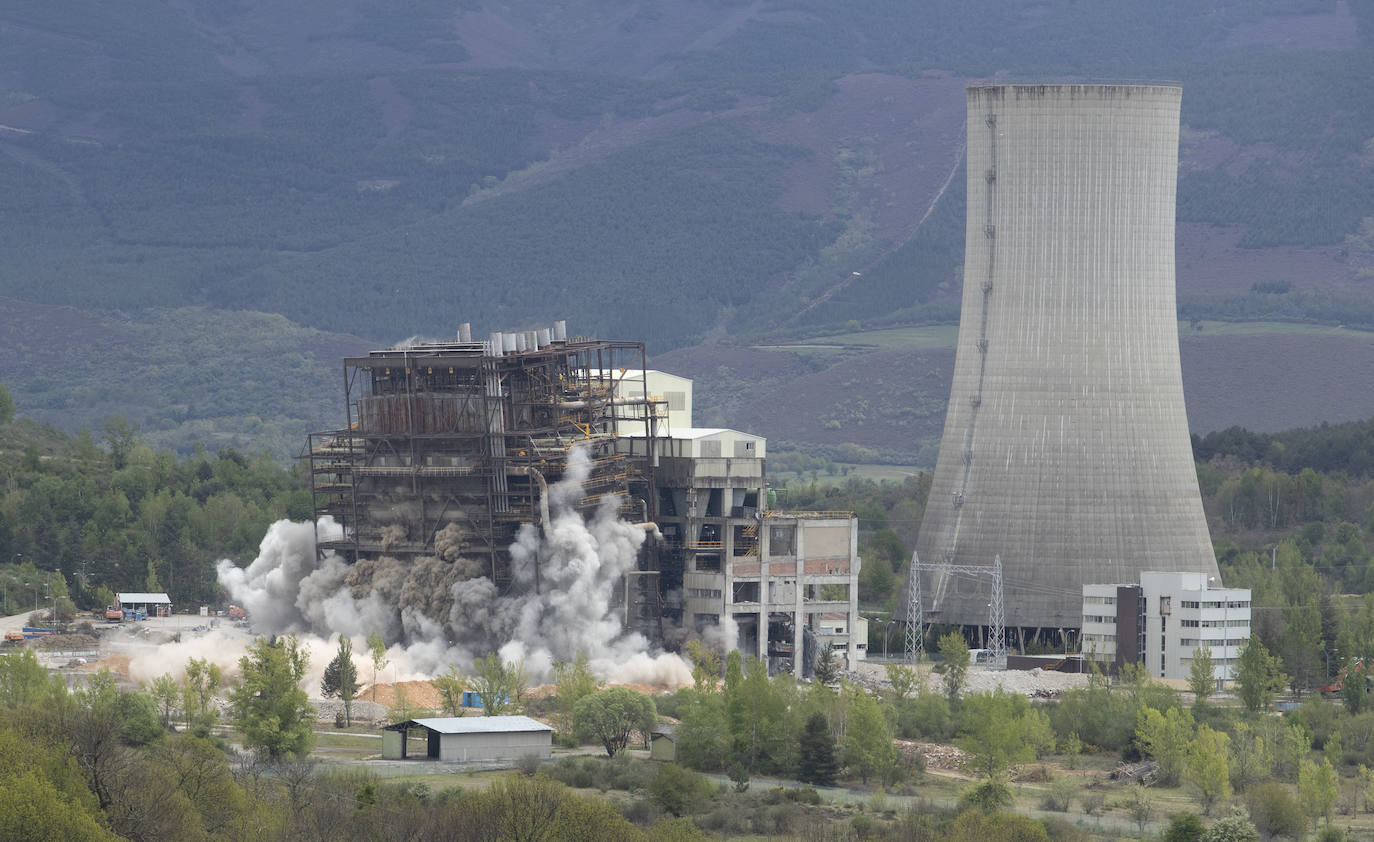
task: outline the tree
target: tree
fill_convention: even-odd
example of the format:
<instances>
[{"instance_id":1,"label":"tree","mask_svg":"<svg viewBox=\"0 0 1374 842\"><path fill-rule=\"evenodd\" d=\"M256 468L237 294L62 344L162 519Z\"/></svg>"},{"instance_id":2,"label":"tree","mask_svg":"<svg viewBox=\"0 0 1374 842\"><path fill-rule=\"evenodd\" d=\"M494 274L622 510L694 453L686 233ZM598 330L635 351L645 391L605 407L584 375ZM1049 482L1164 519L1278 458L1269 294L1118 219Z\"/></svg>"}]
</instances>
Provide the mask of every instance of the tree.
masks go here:
<instances>
[{"instance_id":1,"label":"tree","mask_svg":"<svg viewBox=\"0 0 1374 842\"><path fill-rule=\"evenodd\" d=\"M908 666L889 662L885 667L886 675L893 689L894 700L900 703L921 689L921 682L915 670Z\"/></svg>"},{"instance_id":2,"label":"tree","mask_svg":"<svg viewBox=\"0 0 1374 842\"><path fill-rule=\"evenodd\" d=\"M1224 733L1215 731L1204 724L1198 726L1196 734L1188 747L1184 778L1197 792L1205 815L1209 815L1217 801L1229 798L1231 794L1227 756L1229 737Z\"/></svg>"},{"instance_id":3,"label":"tree","mask_svg":"<svg viewBox=\"0 0 1374 842\"><path fill-rule=\"evenodd\" d=\"M298 686L305 674L308 658L293 636L272 639L257 638L239 662L241 677L231 693L234 723L243 733L245 746L261 753L274 761L289 755L305 755L313 745L312 726L314 715L306 693Z\"/></svg>"},{"instance_id":4,"label":"tree","mask_svg":"<svg viewBox=\"0 0 1374 842\"><path fill-rule=\"evenodd\" d=\"M104 433L104 439L110 451L112 465L117 470L123 469L126 465L130 454L138 443L138 427L123 416L115 414L108 417L105 424Z\"/></svg>"},{"instance_id":5,"label":"tree","mask_svg":"<svg viewBox=\"0 0 1374 842\"><path fill-rule=\"evenodd\" d=\"M181 690L170 674L164 674L153 679L150 685L150 691L153 698L161 710L160 720L163 728L167 728L170 724L172 715L176 708L176 704L181 695Z\"/></svg>"},{"instance_id":6,"label":"tree","mask_svg":"<svg viewBox=\"0 0 1374 842\"><path fill-rule=\"evenodd\" d=\"M380 633L375 631L367 636L366 641L373 665L373 677L372 688L373 702L376 703L376 695L378 674L390 664L386 653L387 649L385 642Z\"/></svg>"},{"instance_id":7,"label":"tree","mask_svg":"<svg viewBox=\"0 0 1374 842\"><path fill-rule=\"evenodd\" d=\"M626 747L632 734L637 731L646 736L658 718L653 700L646 695L624 687L611 687L591 693L577 701L573 715L573 726L579 740L599 742L611 757Z\"/></svg>"},{"instance_id":8,"label":"tree","mask_svg":"<svg viewBox=\"0 0 1374 842\"><path fill-rule=\"evenodd\" d=\"M1034 759L1038 746L1047 740L1052 744L1048 723L1040 712L1033 710L1024 698L1007 694L999 688L994 693L982 693L966 697L962 704L962 725L956 745L967 754L966 766L969 771L994 783L1003 783L1011 766Z\"/></svg>"},{"instance_id":9,"label":"tree","mask_svg":"<svg viewBox=\"0 0 1374 842\"><path fill-rule=\"evenodd\" d=\"M322 678L321 691L324 698L331 698L337 694L344 704L345 723L351 727L351 707L357 691L357 671L351 656L352 651L350 639L341 633L338 638L338 650L335 656L326 667Z\"/></svg>"},{"instance_id":10,"label":"tree","mask_svg":"<svg viewBox=\"0 0 1374 842\"><path fill-rule=\"evenodd\" d=\"M589 660L585 653L580 653L573 662L558 662L553 665L555 690L559 713L560 731L570 734L574 732L573 721L575 707L581 699L601 689L601 684L590 669Z\"/></svg>"},{"instance_id":11,"label":"tree","mask_svg":"<svg viewBox=\"0 0 1374 842\"><path fill-rule=\"evenodd\" d=\"M714 692L703 693L693 690L688 693L680 712L680 723L677 729L677 757L679 762L691 768L702 771L711 771L721 769L729 752L730 743L722 694Z\"/></svg>"},{"instance_id":12,"label":"tree","mask_svg":"<svg viewBox=\"0 0 1374 842\"><path fill-rule=\"evenodd\" d=\"M1165 713L1151 708L1146 708L1139 713L1136 738L1142 752L1155 760L1158 764L1156 782L1164 786L1176 786L1181 779L1194 726L1191 714L1180 708L1172 708Z\"/></svg>"},{"instance_id":13,"label":"tree","mask_svg":"<svg viewBox=\"0 0 1374 842\"><path fill-rule=\"evenodd\" d=\"M15 406L10 394L4 385L0 383L0 427L6 426L12 422L15 415Z\"/></svg>"},{"instance_id":14,"label":"tree","mask_svg":"<svg viewBox=\"0 0 1374 842\"><path fill-rule=\"evenodd\" d=\"M813 666L814 677L817 682L824 685L834 685L838 680L840 671L838 662L835 658L833 649L827 642L822 642Z\"/></svg>"},{"instance_id":15,"label":"tree","mask_svg":"<svg viewBox=\"0 0 1374 842\"><path fill-rule=\"evenodd\" d=\"M456 665L450 665L446 672L431 681L440 694L443 713L448 716L463 716L462 697L463 691L467 685L467 679L459 671Z\"/></svg>"},{"instance_id":16,"label":"tree","mask_svg":"<svg viewBox=\"0 0 1374 842\"><path fill-rule=\"evenodd\" d=\"M1341 671L1341 693L1342 701L1347 711L1353 715L1359 713L1369 705L1369 695L1363 665L1348 663Z\"/></svg>"},{"instance_id":17,"label":"tree","mask_svg":"<svg viewBox=\"0 0 1374 842\"><path fill-rule=\"evenodd\" d=\"M206 659L191 658L186 665L182 688L184 704L183 709L190 726L207 726L215 721L218 714L212 701L222 682L222 674L220 668Z\"/></svg>"},{"instance_id":18,"label":"tree","mask_svg":"<svg viewBox=\"0 0 1374 842\"><path fill-rule=\"evenodd\" d=\"M1215 667L1210 648L1205 647L1194 650L1190 668L1189 683L1189 688L1198 704L1203 702L1216 690Z\"/></svg>"},{"instance_id":19,"label":"tree","mask_svg":"<svg viewBox=\"0 0 1374 842\"><path fill-rule=\"evenodd\" d=\"M493 716L519 712L524 704L522 699L527 680L523 662L505 662L494 652L474 661L474 675L471 681L473 691L480 697L485 716Z\"/></svg>"},{"instance_id":20,"label":"tree","mask_svg":"<svg viewBox=\"0 0 1374 842\"><path fill-rule=\"evenodd\" d=\"M720 653L710 648L699 640L690 640L686 647L688 658L693 665L692 672L695 687L698 692L714 692L718 687L721 675L722 663Z\"/></svg>"},{"instance_id":21,"label":"tree","mask_svg":"<svg viewBox=\"0 0 1374 842\"><path fill-rule=\"evenodd\" d=\"M1329 827L1332 809L1339 793L1339 785L1336 773L1329 761L1324 758L1320 764L1304 759L1300 762L1298 780L1298 790L1300 799L1305 806L1308 814L1314 820L1324 816Z\"/></svg>"},{"instance_id":22,"label":"tree","mask_svg":"<svg viewBox=\"0 0 1374 842\"><path fill-rule=\"evenodd\" d=\"M1276 656L1271 656L1257 635L1253 634L1240 653L1235 680L1238 694L1248 710L1253 712L1268 706L1287 681L1281 670L1281 663Z\"/></svg>"},{"instance_id":23,"label":"tree","mask_svg":"<svg viewBox=\"0 0 1374 842\"><path fill-rule=\"evenodd\" d=\"M731 754L729 760L741 762L751 774L763 769L779 771L792 765L788 756L795 743L795 731L787 704L778 692L778 685L770 680L766 663L759 659L750 657L741 671L739 653L732 653L724 693L727 724L731 740Z\"/></svg>"},{"instance_id":24,"label":"tree","mask_svg":"<svg viewBox=\"0 0 1374 842\"><path fill-rule=\"evenodd\" d=\"M939 639L938 645L942 660L939 664L935 665L934 670L942 675L945 691L952 704L956 702L963 689L970 662L970 654L967 644L962 635L957 630L950 632Z\"/></svg>"},{"instance_id":25,"label":"tree","mask_svg":"<svg viewBox=\"0 0 1374 842\"><path fill-rule=\"evenodd\" d=\"M1272 745L1265 737L1247 723L1239 722L1233 728L1231 744L1230 776L1232 785L1237 791L1244 792L1251 786L1270 777L1274 764Z\"/></svg>"},{"instance_id":26,"label":"tree","mask_svg":"<svg viewBox=\"0 0 1374 842\"><path fill-rule=\"evenodd\" d=\"M821 712L815 712L809 717L799 738L799 751L798 780L807 783L824 786L833 785L836 773L835 746L826 717Z\"/></svg>"},{"instance_id":27,"label":"tree","mask_svg":"<svg viewBox=\"0 0 1374 842\"><path fill-rule=\"evenodd\" d=\"M890 727L877 700L861 687L847 684L844 691L848 697L847 718L842 756L845 766L853 772L857 772L866 786L870 775L885 775L895 764L895 752Z\"/></svg>"}]
</instances>

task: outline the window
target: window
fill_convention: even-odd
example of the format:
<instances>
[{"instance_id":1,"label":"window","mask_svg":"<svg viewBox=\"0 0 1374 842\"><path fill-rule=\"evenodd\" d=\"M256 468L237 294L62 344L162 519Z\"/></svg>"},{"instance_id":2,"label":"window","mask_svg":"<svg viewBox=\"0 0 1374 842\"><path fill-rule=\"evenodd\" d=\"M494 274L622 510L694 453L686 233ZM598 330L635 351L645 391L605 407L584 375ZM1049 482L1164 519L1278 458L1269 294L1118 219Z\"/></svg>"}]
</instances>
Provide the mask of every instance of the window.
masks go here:
<instances>
[{"instance_id":1,"label":"window","mask_svg":"<svg viewBox=\"0 0 1374 842\"><path fill-rule=\"evenodd\" d=\"M795 527L790 526L771 526L769 538L770 544L769 550L770 555L777 556L795 555Z\"/></svg>"}]
</instances>

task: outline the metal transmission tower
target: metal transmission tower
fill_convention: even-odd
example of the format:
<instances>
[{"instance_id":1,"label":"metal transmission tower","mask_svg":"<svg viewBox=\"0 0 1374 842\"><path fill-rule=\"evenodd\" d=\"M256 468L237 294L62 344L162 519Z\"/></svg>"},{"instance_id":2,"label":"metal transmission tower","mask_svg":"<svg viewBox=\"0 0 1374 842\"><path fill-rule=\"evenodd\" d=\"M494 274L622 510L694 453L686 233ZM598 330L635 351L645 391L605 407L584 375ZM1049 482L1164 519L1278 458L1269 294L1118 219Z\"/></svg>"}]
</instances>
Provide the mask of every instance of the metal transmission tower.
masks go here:
<instances>
[{"instance_id":1,"label":"metal transmission tower","mask_svg":"<svg viewBox=\"0 0 1374 842\"><path fill-rule=\"evenodd\" d=\"M922 571L979 576L988 576L991 580L991 597L989 605L989 646L993 654L993 663L998 666L1006 666L1005 610L1002 565L999 553L995 558L993 565L966 565L939 563L921 563L914 552L908 578L908 608L910 621L906 629L906 653L908 661L914 664L924 656L924 614L920 580Z\"/></svg>"}]
</instances>

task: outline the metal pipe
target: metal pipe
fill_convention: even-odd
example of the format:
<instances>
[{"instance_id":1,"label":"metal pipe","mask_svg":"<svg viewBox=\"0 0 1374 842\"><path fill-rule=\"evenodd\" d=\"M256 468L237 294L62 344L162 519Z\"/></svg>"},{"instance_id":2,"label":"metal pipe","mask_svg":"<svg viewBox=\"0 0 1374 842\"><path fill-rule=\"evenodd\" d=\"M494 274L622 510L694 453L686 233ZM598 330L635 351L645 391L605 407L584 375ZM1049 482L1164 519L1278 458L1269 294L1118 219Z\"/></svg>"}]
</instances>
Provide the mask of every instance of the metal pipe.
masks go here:
<instances>
[{"instance_id":1,"label":"metal pipe","mask_svg":"<svg viewBox=\"0 0 1374 842\"><path fill-rule=\"evenodd\" d=\"M547 348L551 343L551 331L547 328L542 328L537 331L537 344L539 348Z\"/></svg>"},{"instance_id":2,"label":"metal pipe","mask_svg":"<svg viewBox=\"0 0 1374 842\"><path fill-rule=\"evenodd\" d=\"M566 320L555 320L553 327L553 339L556 341L567 341Z\"/></svg>"},{"instance_id":3,"label":"metal pipe","mask_svg":"<svg viewBox=\"0 0 1374 842\"><path fill-rule=\"evenodd\" d=\"M550 528L550 516L548 498L548 487L544 476L535 468L531 466L526 468L526 473L537 481L540 489L539 494L539 507L541 528L547 538Z\"/></svg>"},{"instance_id":4,"label":"metal pipe","mask_svg":"<svg viewBox=\"0 0 1374 842\"><path fill-rule=\"evenodd\" d=\"M471 327L470 323L465 322L458 325L458 338L460 342L468 343L472 341L471 336Z\"/></svg>"},{"instance_id":5,"label":"metal pipe","mask_svg":"<svg viewBox=\"0 0 1374 842\"><path fill-rule=\"evenodd\" d=\"M499 357L503 355L503 335L499 332L491 332L489 340L489 352L491 356Z\"/></svg>"}]
</instances>

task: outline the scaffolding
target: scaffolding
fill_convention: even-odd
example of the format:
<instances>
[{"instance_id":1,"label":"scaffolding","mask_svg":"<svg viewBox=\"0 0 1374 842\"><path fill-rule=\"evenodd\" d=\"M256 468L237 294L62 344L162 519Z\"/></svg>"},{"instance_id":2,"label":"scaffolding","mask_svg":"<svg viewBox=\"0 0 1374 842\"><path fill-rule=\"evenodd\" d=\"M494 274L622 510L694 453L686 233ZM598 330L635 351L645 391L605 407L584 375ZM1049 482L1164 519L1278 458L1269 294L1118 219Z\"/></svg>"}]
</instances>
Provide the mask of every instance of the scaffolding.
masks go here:
<instances>
[{"instance_id":1,"label":"scaffolding","mask_svg":"<svg viewBox=\"0 0 1374 842\"><path fill-rule=\"evenodd\" d=\"M543 482L552 485L567 473L574 448L590 460L582 497L572 505L588 515L609 495L619 500L626 520L651 520L656 516L652 459L616 451L617 436L643 436L651 443L658 434L653 396L617 393L617 382L629 372L644 378L646 362L644 343L554 337L562 331L493 334L489 341L472 342L464 325L457 341L389 349L343 360L346 427L310 434L306 454L312 483L318 555L333 551L350 563L383 555L403 559L454 553L484 561L494 582L504 584L510 581L509 548L521 523L539 523ZM625 615L653 613L643 594L654 577L642 576ZM342 526L342 535L321 535L319 524L327 516Z\"/></svg>"}]
</instances>

